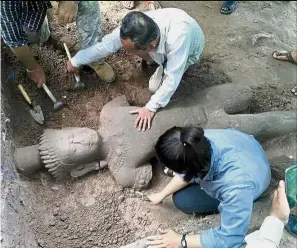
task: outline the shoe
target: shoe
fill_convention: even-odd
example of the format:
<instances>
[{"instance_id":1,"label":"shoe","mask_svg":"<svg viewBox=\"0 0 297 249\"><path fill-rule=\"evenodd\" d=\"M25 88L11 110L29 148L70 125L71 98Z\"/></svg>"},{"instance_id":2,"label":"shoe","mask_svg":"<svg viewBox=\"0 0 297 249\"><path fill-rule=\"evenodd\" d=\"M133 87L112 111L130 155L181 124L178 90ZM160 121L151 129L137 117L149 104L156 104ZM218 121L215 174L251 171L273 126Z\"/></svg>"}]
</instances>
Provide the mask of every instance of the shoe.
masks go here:
<instances>
[{"instance_id":1,"label":"shoe","mask_svg":"<svg viewBox=\"0 0 297 249\"><path fill-rule=\"evenodd\" d=\"M110 83L114 81L116 77L116 76L113 70L110 65L105 62L104 62L100 64L98 63L92 63L88 65L96 72L99 77L99 78L108 83Z\"/></svg>"}]
</instances>

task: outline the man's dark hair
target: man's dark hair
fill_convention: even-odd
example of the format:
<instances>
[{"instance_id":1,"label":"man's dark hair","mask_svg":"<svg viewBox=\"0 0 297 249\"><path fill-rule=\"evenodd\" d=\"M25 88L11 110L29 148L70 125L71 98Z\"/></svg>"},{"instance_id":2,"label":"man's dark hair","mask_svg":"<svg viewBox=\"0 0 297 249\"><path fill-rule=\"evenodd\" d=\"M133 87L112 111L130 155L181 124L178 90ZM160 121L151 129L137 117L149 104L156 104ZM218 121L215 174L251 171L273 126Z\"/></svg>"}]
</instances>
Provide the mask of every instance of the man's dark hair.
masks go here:
<instances>
[{"instance_id":1,"label":"man's dark hair","mask_svg":"<svg viewBox=\"0 0 297 249\"><path fill-rule=\"evenodd\" d=\"M156 40L159 36L159 28L152 18L151 18L143 13L138 11L133 11L129 13L123 18L122 23L120 30L120 38L125 40L129 39L133 42L135 43L135 48L139 50L145 50L149 45L152 41Z\"/></svg>"},{"instance_id":2,"label":"man's dark hair","mask_svg":"<svg viewBox=\"0 0 297 249\"><path fill-rule=\"evenodd\" d=\"M208 172L210 168L211 160L211 146L209 141L204 135L204 130L198 126L193 125L186 127L174 127L168 130L159 138L155 147L156 152L158 160L167 167L175 172L181 174L185 174L184 180L189 182L195 177L203 178Z\"/></svg>"}]
</instances>

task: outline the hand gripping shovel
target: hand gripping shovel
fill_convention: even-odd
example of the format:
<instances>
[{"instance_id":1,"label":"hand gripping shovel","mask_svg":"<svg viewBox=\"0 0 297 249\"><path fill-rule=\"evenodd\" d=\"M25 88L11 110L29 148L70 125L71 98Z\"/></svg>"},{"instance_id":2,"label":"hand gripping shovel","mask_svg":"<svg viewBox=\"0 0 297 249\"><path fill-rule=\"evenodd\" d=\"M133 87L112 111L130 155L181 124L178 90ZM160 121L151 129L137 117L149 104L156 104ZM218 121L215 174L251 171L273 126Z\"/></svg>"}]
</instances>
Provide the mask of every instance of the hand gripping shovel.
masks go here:
<instances>
[{"instance_id":1,"label":"hand gripping shovel","mask_svg":"<svg viewBox=\"0 0 297 249\"><path fill-rule=\"evenodd\" d=\"M40 124L43 124L44 122L44 116L42 110L40 106L35 104L33 100L33 103L29 97L21 84L19 84L18 87L26 101L30 107L30 111L31 115L36 122Z\"/></svg>"},{"instance_id":2,"label":"hand gripping shovel","mask_svg":"<svg viewBox=\"0 0 297 249\"><path fill-rule=\"evenodd\" d=\"M76 82L74 89L77 90L81 90L85 88L85 84L80 80L80 78L79 74L74 73L75 78ZM68 59L71 60L71 56L68 48L66 44L67 43L63 43Z\"/></svg>"}]
</instances>

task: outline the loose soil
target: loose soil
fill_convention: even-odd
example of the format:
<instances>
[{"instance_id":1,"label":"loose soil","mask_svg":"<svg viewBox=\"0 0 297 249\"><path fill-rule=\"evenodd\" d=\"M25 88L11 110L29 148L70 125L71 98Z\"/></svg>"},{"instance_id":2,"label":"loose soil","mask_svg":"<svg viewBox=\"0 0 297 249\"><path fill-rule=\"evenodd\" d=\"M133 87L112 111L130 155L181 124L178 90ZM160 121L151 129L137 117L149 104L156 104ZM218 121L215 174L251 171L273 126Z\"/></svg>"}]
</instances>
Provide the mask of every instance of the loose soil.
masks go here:
<instances>
[{"instance_id":1,"label":"loose soil","mask_svg":"<svg viewBox=\"0 0 297 249\"><path fill-rule=\"evenodd\" d=\"M174 207L170 198L166 199L162 205L156 206L150 205L142 199L142 195L162 188L171 179L160 176L156 169L151 189L141 193L122 188L116 184L108 170L103 170L98 173L91 173L79 179L73 179L62 182L55 181L45 170L29 177L20 176L21 199L26 211L24 218L32 229L38 245L42 247L116 247L123 246L155 233L159 227L174 228L178 231L198 232L220 223L219 215L199 216L191 216L181 213ZM271 52L278 49L296 49L296 12L290 4L279 2L239 2L237 10L231 16L224 16L219 13L220 2L190 2L168 1L161 3L165 7L177 7L185 10L201 24L207 39L207 44L200 63L189 68L183 78L180 92L184 95L215 85L229 83L239 84L243 82L251 86L254 94L253 104L250 109L251 113L279 110L290 110L297 107L297 99L289 92L296 82L296 67L288 63L277 61L271 58ZM64 51L56 48L61 47L59 40L65 36L76 41L75 24L59 27L54 16L49 15L54 42L40 47L36 45L32 46L35 56L45 70L48 86L56 97L64 101L67 105L58 112L53 112L53 104L42 89L38 89L27 77L24 68L14 57L8 48L2 47L2 84L4 88L9 88L11 92L10 108L5 119L9 119L13 129L13 146L18 147L36 144L44 128L85 127L97 129L100 112L103 106L116 96L125 95L131 104L141 106L149 100L148 81L153 69L143 71L141 67L141 59L122 50L106 59L113 68L117 76L116 82L109 84L102 82L91 69L84 70L81 75L82 81L86 83L87 89L82 92L72 91L76 80L66 72L66 55ZM120 1L111 2L103 1L100 4L102 16L102 31L106 34L119 25L122 17L130 11L123 8ZM269 142L263 145L270 156L277 154L296 157L296 134L291 135ZM30 117L29 110L16 86L21 82L31 98L41 105L46 121L42 127ZM255 203L254 215L250 227L250 231L257 229L269 211L270 199L266 199ZM281 247L292 247L294 239L285 232ZM137 2L137 10L146 10L147 6L145 2ZM7 78L10 71L17 75L13 80ZM7 134L6 130L2 130L2 134Z\"/></svg>"}]
</instances>

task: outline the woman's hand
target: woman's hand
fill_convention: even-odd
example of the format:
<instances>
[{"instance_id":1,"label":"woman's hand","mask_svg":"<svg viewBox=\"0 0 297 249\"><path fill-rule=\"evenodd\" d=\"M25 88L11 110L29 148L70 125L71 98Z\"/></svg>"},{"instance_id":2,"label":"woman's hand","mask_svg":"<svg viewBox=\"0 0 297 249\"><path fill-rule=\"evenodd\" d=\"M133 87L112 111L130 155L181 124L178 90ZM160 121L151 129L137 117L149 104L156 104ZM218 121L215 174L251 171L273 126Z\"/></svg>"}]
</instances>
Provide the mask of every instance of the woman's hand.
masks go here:
<instances>
[{"instance_id":1,"label":"woman's hand","mask_svg":"<svg viewBox=\"0 0 297 249\"><path fill-rule=\"evenodd\" d=\"M163 203L161 202L165 199L166 195L165 197L162 192L157 192L159 193L154 193L148 196L147 197L152 204L157 205L161 203Z\"/></svg>"},{"instance_id":2,"label":"woman's hand","mask_svg":"<svg viewBox=\"0 0 297 249\"><path fill-rule=\"evenodd\" d=\"M172 230L160 230L161 235L151 236L147 238L147 243L146 245L150 248L178 248L182 247L181 245L181 241L182 235L178 234Z\"/></svg>"}]
</instances>

